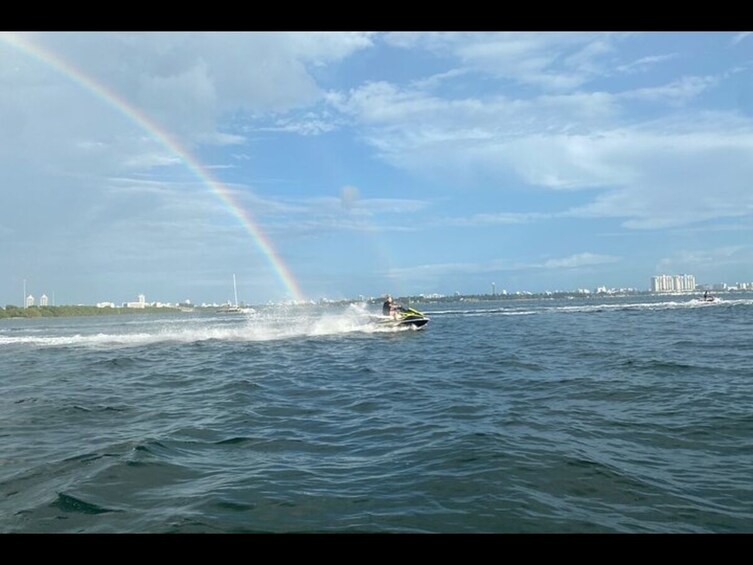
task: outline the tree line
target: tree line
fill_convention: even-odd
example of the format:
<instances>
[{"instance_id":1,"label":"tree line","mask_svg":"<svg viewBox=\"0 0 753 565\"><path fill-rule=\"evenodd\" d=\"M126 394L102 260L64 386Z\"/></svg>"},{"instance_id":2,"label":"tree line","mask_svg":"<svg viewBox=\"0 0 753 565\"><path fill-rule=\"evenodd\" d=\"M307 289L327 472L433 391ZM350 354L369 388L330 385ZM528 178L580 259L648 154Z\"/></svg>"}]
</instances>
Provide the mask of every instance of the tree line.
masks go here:
<instances>
[{"instance_id":1,"label":"tree line","mask_svg":"<svg viewBox=\"0 0 753 565\"><path fill-rule=\"evenodd\" d=\"M13 305L7 305L3 308L0 308L0 318L22 318L55 317L85 316L100 315L125 314L161 312L178 312L178 308L165 308L147 307L142 309L117 307L115 308L100 308L95 306L79 305L47 306L32 306L24 308Z\"/></svg>"}]
</instances>

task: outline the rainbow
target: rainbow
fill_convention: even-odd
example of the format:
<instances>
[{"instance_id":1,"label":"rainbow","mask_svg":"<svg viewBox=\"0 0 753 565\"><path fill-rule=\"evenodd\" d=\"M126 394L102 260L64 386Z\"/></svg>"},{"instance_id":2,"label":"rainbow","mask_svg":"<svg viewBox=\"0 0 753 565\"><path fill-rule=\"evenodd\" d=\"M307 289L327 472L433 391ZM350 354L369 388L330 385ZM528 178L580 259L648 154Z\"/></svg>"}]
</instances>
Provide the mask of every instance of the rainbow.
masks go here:
<instances>
[{"instance_id":1,"label":"rainbow","mask_svg":"<svg viewBox=\"0 0 753 565\"><path fill-rule=\"evenodd\" d=\"M99 82L72 63L16 34L0 33L0 38L8 44L61 73L87 90L143 129L181 160L240 222L252 238L258 248L268 260L293 300L300 302L304 300L303 295L291 272L277 253L269 239L253 219L250 213L235 201L231 191L212 175L178 140L142 111L110 88Z\"/></svg>"}]
</instances>

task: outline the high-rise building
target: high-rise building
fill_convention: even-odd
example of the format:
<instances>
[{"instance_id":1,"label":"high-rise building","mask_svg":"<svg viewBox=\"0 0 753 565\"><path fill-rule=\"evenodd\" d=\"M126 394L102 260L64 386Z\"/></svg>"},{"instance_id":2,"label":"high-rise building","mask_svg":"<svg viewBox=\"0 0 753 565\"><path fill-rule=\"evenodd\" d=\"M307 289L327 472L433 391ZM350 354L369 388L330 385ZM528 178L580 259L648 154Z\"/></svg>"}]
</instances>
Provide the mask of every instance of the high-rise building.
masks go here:
<instances>
[{"instance_id":1,"label":"high-rise building","mask_svg":"<svg viewBox=\"0 0 753 565\"><path fill-rule=\"evenodd\" d=\"M33 296L33 295L29 294L26 298L26 307L34 306L35 300Z\"/></svg>"},{"instance_id":2,"label":"high-rise building","mask_svg":"<svg viewBox=\"0 0 753 565\"><path fill-rule=\"evenodd\" d=\"M40 297L39 306L48 306L48 299L47 295L44 294Z\"/></svg>"},{"instance_id":3,"label":"high-rise building","mask_svg":"<svg viewBox=\"0 0 753 565\"><path fill-rule=\"evenodd\" d=\"M651 292L690 292L695 291L696 287L695 276L687 274L682 274L678 275L660 275L651 277Z\"/></svg>"},{"instance_id":4,"label":"high-rise building","mask_svg":"<svg viewBox=\"0 0 753 565\"><path fill-rule=\"evenodd\" d=\"M138 302L129 302L123 303L123 306L127 308L134 308L143 309L146 307L145 298L145 294L138 294Z\"/></svg>"},{"instance_id":5,"label":"high-rise building","mask_svg":"<svg viewBox=\"0 0 753 565\"><path fill-rule=\"evenodd\" d=\"M695 275L684 274L680 276L681 280L680 281L680 286L679 290L689 292L695 291L696 287Z\"/></svg>"}]
</instances>

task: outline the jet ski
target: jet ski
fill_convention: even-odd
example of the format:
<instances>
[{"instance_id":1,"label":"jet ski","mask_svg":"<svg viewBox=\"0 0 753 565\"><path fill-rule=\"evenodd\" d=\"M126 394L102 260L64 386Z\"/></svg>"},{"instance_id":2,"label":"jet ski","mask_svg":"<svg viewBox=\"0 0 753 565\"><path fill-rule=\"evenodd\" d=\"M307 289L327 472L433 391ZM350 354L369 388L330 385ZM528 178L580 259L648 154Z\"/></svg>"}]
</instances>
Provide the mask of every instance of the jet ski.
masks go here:
<instances>
[{"instance_id":1,"label":"jet ski","mask_svg":"<svg viewBox=\"0 0 753 565\"><path fill-rule=\"evenodd\" d=\"M419 329L426 325L430 319L422 313L412 308L399 307L397 313L397 317L385 316L372 316L372 321L380 325L391 327L397 327L410 326L415 329Z\"/></svg>"}]
</instances>

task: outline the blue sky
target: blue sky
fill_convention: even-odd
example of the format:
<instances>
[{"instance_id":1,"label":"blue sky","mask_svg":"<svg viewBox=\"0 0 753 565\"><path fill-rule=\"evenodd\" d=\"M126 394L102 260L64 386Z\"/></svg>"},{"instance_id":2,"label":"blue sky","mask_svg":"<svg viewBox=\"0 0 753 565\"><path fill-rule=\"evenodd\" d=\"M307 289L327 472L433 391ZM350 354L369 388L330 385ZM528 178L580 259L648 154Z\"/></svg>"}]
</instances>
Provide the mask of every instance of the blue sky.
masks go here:
<instances>
[{"instance_id":1,"label":"blue sky","mask_svg":"<svg viewBox=\"0 0 753 565\"><path fill-rule=\"evenodd\" d=\"M53 296L58 304L132 300L143 291L149 300L219 302L232 298L232 274L238 276L239 299L255 304L291 298L269 261L227 206L166 145L69 74L15 46L14 36L56 55L136 108L182 144L227 187L264 232L306 296L311 299L425 293L489 293L493 281L499 292L592 289L598 286L648 288L651 275L692 273L699 283L753 281L753 35L748 33L102 33L83 33L38 33L0 36L0 304L20 304L24 278L31 294Z\"/></svg>"}]
</instances>

